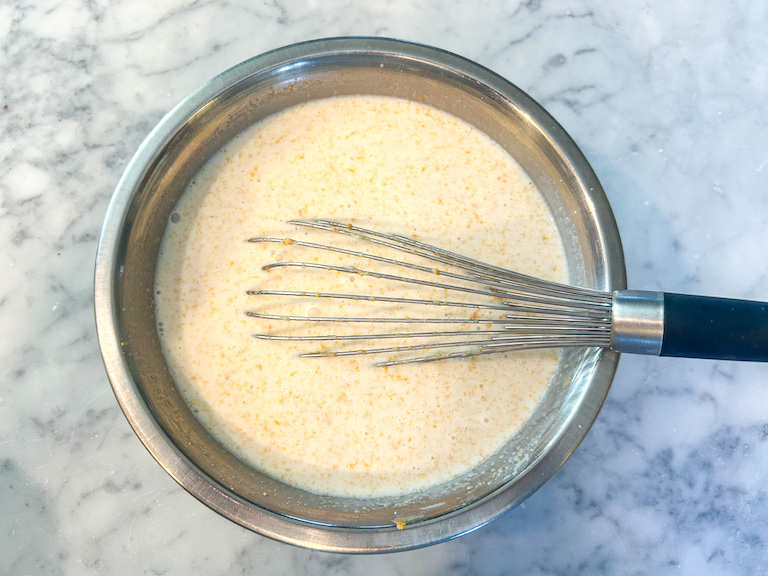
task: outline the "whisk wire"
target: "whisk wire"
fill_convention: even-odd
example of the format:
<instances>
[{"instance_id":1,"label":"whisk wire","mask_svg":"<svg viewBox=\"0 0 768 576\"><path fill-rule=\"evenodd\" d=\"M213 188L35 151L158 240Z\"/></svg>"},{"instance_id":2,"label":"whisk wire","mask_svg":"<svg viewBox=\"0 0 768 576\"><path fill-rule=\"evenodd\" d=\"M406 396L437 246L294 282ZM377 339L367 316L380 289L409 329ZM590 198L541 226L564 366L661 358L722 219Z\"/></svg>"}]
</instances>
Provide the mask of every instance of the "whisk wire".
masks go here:
<instances>
[{"instance_id":1,"label":"whisk wire","mask_svg":"<svg viewBox=\"0 0 768 576\"><path fill-rule=\"evenodd\" d=\"M249 290L248 295L316 298L499 311L507 312L500 318L409 317L305 316L247 311L250 317L276 321L323 323L383 323L407 325L430 324L481 326L488 328L439 331L404 331L368 334L336 334L308 335L254 334L259 339L299 341L373 341L397 338L405 340L413 338L432 339L425 343L358 349L331 349L301 354L302 357L326 357L395 354L400 356L375 364L386 366L473 356L519 350L577 346L606 346L610 343L612 295L604 292L546 281L488 264L396 234L389 234L325 220L290 221L294 225L342 235L459 269L461 273L353 249L307 241L265 237L251 238L248 242L270 242L338 253L459 281L461 284L431 280L348 266L340 266L314 262L278 262L265 265L263 271L279 268L317 270L358 275L403 284L491 298L491 302L464 302L449 300L384 296L297 290ZM458 348L463 350L402 358L403 353Z\"/></svg>"},{"instance_id":2,"label":"whisk wire","mask_svg":"<svg viewBox=\"0 0 768 576\"><path fill-rule=\"evenodd\" d=\"M600 299L610 299L611 295L604 292L545 280L500 267L481 262L465 256L400 235L366 229L350 224L343 224L326 220L294 220L287 222L294 225L313 228L350 236L369 242L389 247L430 260L440 262L478 274L486 274L489 280L496 281L503 279L508 282L519 281L519 289L526 289L535 286L547 291L554 290L573 295L579 294Z\"/></svg>"}]
</instances>

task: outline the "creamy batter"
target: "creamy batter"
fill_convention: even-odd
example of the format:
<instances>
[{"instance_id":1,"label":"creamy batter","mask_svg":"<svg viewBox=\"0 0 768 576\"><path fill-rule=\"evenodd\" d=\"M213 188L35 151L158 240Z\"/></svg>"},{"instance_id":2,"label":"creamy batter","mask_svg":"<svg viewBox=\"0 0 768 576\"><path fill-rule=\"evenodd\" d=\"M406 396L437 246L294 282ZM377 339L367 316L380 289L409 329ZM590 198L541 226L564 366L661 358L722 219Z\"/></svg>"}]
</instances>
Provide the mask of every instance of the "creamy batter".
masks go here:
<instances>
[{"instance_id":1,"label":"creamy batter","mask_svg":"<svg viewBox=\"0 0 768 576\"><path fill-rule=\"evenodd\" d=\"M156 278L156 310L163 351L180 392L206 428L238 457L272 477L313 492L364 498L415 492L455 478L494 454L521 426L538 403L558 364L556 351L504 354L375 369L371 357L297 359L297 353L335 344L268 341L252 338L253 333L335 333L373 328L290 324L247 317L246 311L319 316L372 314L365 304L312 299L248 296L247 290L286 288L384 295L404 292L397 286L365 277L282 268L264 272L261 265L279 261L318 261L336 265L373 266L336 254L318 253L287 243L247 243L248 237L265 236L348 245L352 241L286 225L287 219L326 218L409 236L490 263L560 282L567 278L561 242L542 197L521 168L488 137L457 118L425 105L382 97L337 97L296 106L261 121L227 144L201 170L172 213L162 243ZM473 311L423 310L382 305L374 315L468 315ZM405 292L423 296L422 288Z\"/></svg>"}]
</instances>

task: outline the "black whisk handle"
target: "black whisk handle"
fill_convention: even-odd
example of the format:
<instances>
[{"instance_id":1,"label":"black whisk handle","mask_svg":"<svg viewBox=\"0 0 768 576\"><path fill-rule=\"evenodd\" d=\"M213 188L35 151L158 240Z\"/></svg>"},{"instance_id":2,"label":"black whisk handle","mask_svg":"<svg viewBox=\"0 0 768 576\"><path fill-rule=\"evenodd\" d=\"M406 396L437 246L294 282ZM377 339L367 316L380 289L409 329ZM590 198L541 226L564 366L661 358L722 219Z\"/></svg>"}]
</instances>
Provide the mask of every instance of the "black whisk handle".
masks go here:
<instances>
[{"instance_id":1,"label":"black whisk handle","mask_svg":"<svg viewBox=\"0 0 768 576\"><path fill-rule=\"evenodd\" d=\"M664 293L663 336L660 356L747 361L768 361L768 303L742 300L696 296L671 293Z\"/></svg>"}]
</instances>

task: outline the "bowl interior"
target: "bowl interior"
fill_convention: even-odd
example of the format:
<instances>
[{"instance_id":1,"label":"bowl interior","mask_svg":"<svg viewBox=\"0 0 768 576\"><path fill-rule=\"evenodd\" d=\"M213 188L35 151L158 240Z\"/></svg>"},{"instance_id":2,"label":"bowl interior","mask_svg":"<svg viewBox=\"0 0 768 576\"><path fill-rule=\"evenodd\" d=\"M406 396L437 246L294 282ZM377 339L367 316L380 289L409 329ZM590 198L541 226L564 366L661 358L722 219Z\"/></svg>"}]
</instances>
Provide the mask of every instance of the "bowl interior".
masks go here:
<instances>
[{"instance_id":1,"label":"bowl interior","mask_svg":"<svg viewBox=\"0 0 768 576\"><path fill-rule=\"evenodd\" d=\"M151 145L145 144L140 170L132 165L132 180L124 178L122 188L121 224L115 233L112 308L120 358L130 376L133 388L154 422L179 455L214 486L231 496L233 508L250 507L309 525L334 527L338 531L361 528L393 530L393 519L406 520L409 525L431 524L484 504L489 510L464 527L431 539L444 539L486 522L520 501L546 481L576 446L598 412L615 369L616 355L592 349L564 351L556 377L530 421L500 452L468 474L430 490L401 497L363 500L316 495L278 482L249 467L227 451L198 423L175 387L160 350L154 313L153 285L159 245L171 211L188 184L209 157L242 130L274 112L307 100L349 94L383 95L423 102L458 116L489 135L522 165L546 198L565 245L571 283L606 290L623 287L623 258L612 218L601 220L607 207L597 181L582 156L558 126L522 92L481 68L448 56L426 58L392 44L388 50L339 50L320 45L302 54L287 53L236 68L213 81L164 120ZM184 485L183 474L165 466ZM555 445L559 446L556 459L548 458ZM237 515L218 510L246 525ZM140 437L150 431L136 429Z\"/></svg>"}]
</instances>

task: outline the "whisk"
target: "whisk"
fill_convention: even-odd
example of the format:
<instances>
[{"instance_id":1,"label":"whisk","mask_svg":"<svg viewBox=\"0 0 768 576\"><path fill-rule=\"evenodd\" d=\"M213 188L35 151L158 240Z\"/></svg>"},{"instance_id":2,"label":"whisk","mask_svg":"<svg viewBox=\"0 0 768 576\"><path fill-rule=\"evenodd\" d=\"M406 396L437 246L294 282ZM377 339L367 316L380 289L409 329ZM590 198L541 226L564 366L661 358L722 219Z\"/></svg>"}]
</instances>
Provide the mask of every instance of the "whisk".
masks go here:
<instances>
[{"instance_id":1,"label":"whisk","mask_svg":"<svg viewBox=\"0 0 768 576\"><path fill-rule=\"evenodd\" d=\"M368 251L293 239L260 237L247 240L256 243L281 243L345 255L394 267L394 273L314 262L273 262L262 269L289 268L350 274L417 287L463 294L459 299L440 299L366 295L350 293L259 289L247 291L249 295L382 302L397 305L439 307L476 310L472 315L419 317L282 315L253 311L245 312L252 317L289 323L392 324L408 326L407 330L344 334L309 334L261 333L253 335L259 339L317 342L358 343L368 347L317 350L299 355L303 357L326 357L388 354L389 358L374 365L388 366L534 349L576 347L609 347L618 352L680 357L756 361L768 361L768 303L650 291L616 290L611 293L543 280L494 266L400 235L381 232L327 220L296 220L288 223L351 238L415 257L421 264ZM406 345L386 346L381 343L394 339L408 341ZM496 316L477 317L480 309Z\"/></svg>"}]
</instances>

